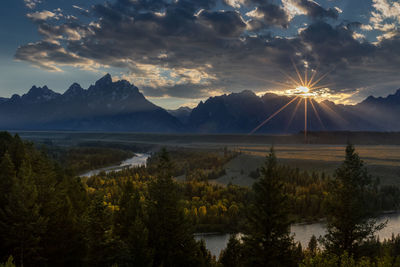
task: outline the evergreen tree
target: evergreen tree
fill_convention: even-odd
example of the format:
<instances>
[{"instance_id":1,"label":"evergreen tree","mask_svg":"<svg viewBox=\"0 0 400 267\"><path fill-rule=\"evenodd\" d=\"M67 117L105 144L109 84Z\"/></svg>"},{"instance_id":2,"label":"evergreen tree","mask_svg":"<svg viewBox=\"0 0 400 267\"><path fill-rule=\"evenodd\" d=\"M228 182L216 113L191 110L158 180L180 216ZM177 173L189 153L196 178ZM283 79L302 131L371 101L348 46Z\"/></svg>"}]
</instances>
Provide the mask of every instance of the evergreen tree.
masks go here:
<instances>
[{"instance_id":1,"label":"evergreen tree","mask_svg":"<svg viewBox=\"0 0 400 267\"><path fill-rule=\"evenodd\" d=\"M278 168L277 161L273 148L272 147L270 153L267 159L265 165L261 170L262 176L259 181L253 185L254 196L251 204L248 209L247 216L247 222L245 232L243 239L244 243L246 266L295 266L295 247L293 242L293 238L290 234L290 220L288 219L289 207L286 195L284 193L283 183L281 181L280 173Z\"/></svg>"},{"instance_id":2,"label":"evergreen tree","mask_svg":"<svg viewBox=\"0 0 400 267\"><path fill-rule=\"evenodd\" d=\"M199 245L194 239L190 222L186 218L181 201L181 196L179 189L172 176L173 170L172 165L167 152L164 148L160 154L158 159L156 179L149 184L149 199L148 203L149 211L149 219L148 224L150 244L154 251L154 257L153 266L161 266L165 267L180 266L201 266L202 259L199 259Z\"/></svg>"},{"instance_id":3,"label":"evergreen tree","mask_svg":"<svg viewBox=\"0 0 400 267\"><path fill-rule=\"evenodd\" d=\"M351 255L357 254L357 250L362 243L368 239L373 238L374 233L384 227L385 223L378 224L374 218L377 214L377 208L374 200L377 190L376 185L371 178L364 166L362 161L352 145L346 146L346 156L344 161L340 167L336 170L334 178L331 182L329 189L327 203L327 233L323 240L326 249L330 252L340 255L346 251Z\"/></svg>"},{"instance_id":4,"label":"evergreen tree","mask_svg":"<svg viewBox=\"0 0 400 267\"><path fill-rule=\"evenodd\" d=\"M7 152L2 156L4 157L0 157L0 209L4 208L7 205L8 201L7 201L12 187L13 181L15 178L16 174L14 165L9 154Z\"/></svg>"},{"instance_id":5,"label":"evergreen tree","mask_svg":"<svg viewBox=\"0 0 400 267\"><path fill-rule=\"evenodd\" d=\"M94 198L88 210L87 225L87 242L88 248L87 261L90 266L109 266L121 263L123 257L126 253L125 248L121 241L112 233L111 214L107 207L104 205L103 196L102 194L98 193Z\"/></svg>"},{"instance_id":6,"label":"evergreen tree","mask_svg":"<svg viewBox=\"0 0 400 267\"><path fill-rule=\"evenodd\" d=\"M308 244L308 247L307 248L311 255L314 256L315 256L318 250L318 246L317 237L316 239L315 235L312 235Z\"/></svg>"},{"instance_id":7,"label":"evergreen tree","mask_svg":"<svg viewBox=\"0 0 400 267\"><path fill-rule=\"evenodd\" d=\"M73 206L70 198L62 188L57 187L57 193L52 200L47 211L51 214L48 218L47 228L47 232L45 236L43 236L41 244L43 248L43 254L46 259L49 266L75 266L82 263L86 254L84 235L84 231L82 225L82 221Z\"/></svg>"},{"instance_id":8,"label":"evergreen tree","mask_svg":"<svg viewBox=\"0 0 400 267\"><path fill-rule=\"evenodd\" d=\"M228 243L226 249L222 250L220 255L219 262L222 266L227 267L237 267L244 266L243 263L244 258L243 257L243 246L240 242L235 236L236 235L231 235Z\"/></svg>"},{"instance_id":9,"label":"evergreen tree","mask_svg":"<svg viewBox=\"0 0 400 267\"><path fill-rule=\"evenodd\" d=\"M116 213L115 218L115 232L127 247L128 252L124 260L125 264L132 266L152 266L152 251L149 246L148 239L149 232L143 220L145 215L140 200L140 195L134 188L132 182L129 181L124 185L122 194L119 203L119 209Z\"/></svg>"},{"instance_id":10,"label":"evergreen tree","mask_svg":"<svg viewBox=\"0 0 400 267\"><path fill-rule=\"evenodd\" d=\"M8 203L0 212L0 238L9 255L14 255L18 264L22 266L28 266L37 265L44 260L41 256L41 252L40 241L46 230L47 218L40 215L40 205L37 201L38 196L37 189L33 180L30 166L27 161L23 161L19 170L17 177L13 179L13 183L11 191L8 198Z\"/></svg>"}]
</instances>

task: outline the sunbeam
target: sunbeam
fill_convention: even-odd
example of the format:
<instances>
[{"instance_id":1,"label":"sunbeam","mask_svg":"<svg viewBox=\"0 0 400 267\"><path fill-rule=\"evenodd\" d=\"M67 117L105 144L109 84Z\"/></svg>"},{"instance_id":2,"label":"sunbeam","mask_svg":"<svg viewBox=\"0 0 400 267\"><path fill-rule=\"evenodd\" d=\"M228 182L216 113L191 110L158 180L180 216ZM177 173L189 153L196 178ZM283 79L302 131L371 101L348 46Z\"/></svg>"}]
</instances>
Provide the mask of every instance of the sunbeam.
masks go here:
<instances>
[{"instance_id":1,"label":"sunbeam","mask_svg":"<svg viewBox=\"0 0 400 267\"><path fill-rule=\"evenodd\" d=\"M286 133L291 124L293 120L295 115L296 115L298 109L302 101L302 100L300 97L299 100L296 105L294 111L293 111L289 121L287 124L286 129L285 127L285 131Z\"/></svg>"},{"instance_id":2,"label":"sunbeam","mask_svg":"<svg viewBox=\"0 0 400 267\"><path fill-rule=\"evenodd\" d=\"M270 116L268 118L255 128L249 133L250 135L254 133L260 128L273 118L277 115L288 106L298 98L300 96L297 96L294 98L286 104L273 114Z\"/></svg>"},{"instance_id":3,"label":"sunbeam","mask_svg":"<svg viewBox=\"0 0 400 267\"><path fill-rule=\"evenodd\" d=\"M307 102L308 98L304 98L304 132L305 142L307 142L307 124L308 126L307 117Z\"/></svg>"},{"instance_id":4,"label":"sunbeam","mask_svg":"<svg viewBox=\"0 0 400 267\"><path fill-rule=\"evenodd\" d=\"M305 66L304 75L301 74L298 68L293 59L291 59L295 72L297 76L298 80L297 80L289 74L282 70L278 70L290 81L283 82L269 81L266 82L290 88L286 90L286 95L295 96L294 98L270 116L248 134L252 134L256 132L263 126L271 120L278 114L298 98L299 102L297 103L295 108L286 127L286 131L289 127L296 114L301 103L301 98L304 98L304 134L305 142L307 142L307 135L309 126L308 117L308 101L310 101L311 106L317 118L323 129L325 129L324 125L318 111L315 106L312 99L321 95L321 92L315 91L319 89L324 90L324 88L329 88L330 84L319 84L332 70L322 75L317 78L317 73L318 65L316 69L312 71L311 77L309 77L309 73L307 65ZM329 107L323 107L323 109L329 111Z\"/></svg>"},{"instance_id":5,"label":"sunbeam","mask_svg":"<svg viewBox=\"0 0 400 267\"><path fill-rule=\"evenodd\" d=\"M312 99L311 98L310 102L316 116L323 129L325 130L325 127L322 121L318 111L317 110L314 104Z\"/></svg>"}]
</instances>

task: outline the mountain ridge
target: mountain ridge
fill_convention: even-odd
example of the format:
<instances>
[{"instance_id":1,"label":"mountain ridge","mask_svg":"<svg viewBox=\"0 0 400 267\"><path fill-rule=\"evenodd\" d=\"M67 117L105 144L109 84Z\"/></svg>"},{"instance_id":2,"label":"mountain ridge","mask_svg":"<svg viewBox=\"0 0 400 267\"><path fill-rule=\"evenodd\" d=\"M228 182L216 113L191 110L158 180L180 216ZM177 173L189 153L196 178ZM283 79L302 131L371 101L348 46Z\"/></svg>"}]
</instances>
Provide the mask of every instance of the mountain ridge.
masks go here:
<instances>
[{"instance_id":1,"label":"mountain ridge","mask_svg":"<svg viewBox=\"0 0 400 267\"><path fill-rule=\"evenodd\" d=\"M282 107L292 100L295 96L285 96L269 93L259 96L250 90L211 97L204 101L200 101L196 108L181 107L176 110L166 110L147 100L135 85L125 80L113 81L110 74L106 74L86 89L82 88L78 83L74 83L62 94L53 91L46 86L40 87L34 86L26 93L20 96L15 94L10 98L0 98L0 128L5 129L36 130L69 130L112 131L165 132L220 133L249 133ZM384 97L377 97L369 96L361 102L355 105L336 104L327 100L319 102L311 99L307 102L307 126L309 130L318 131L335 131L339 130L362 131L393 131L400 130L400 123L397 118L400 111L400 88L395 93ZM304 98L299 98L258 129L256 133L294 133L304 129L304 115L305 105Z\"/></svg>"},{"instance_id":2,"label":"mountain ridge","mask_svg":"<svg viewBox=\"0 0 400 267\"><path fill-rule=\"evenodd\" d=\"M15 95L4 101L0 102L0 128L5 129L55 130L82 130L105 131L174 132L181 131L183 127L180 121L161 108L148 101L139 91L137 87L124 80L113 82L111 77L108 73L94 84L90 85L88 89L84 89L77 83L73 83L63 94L55 93L46 86L40 87L33 86L27 93L21 96Z\"/></svg>"}]
</instances>

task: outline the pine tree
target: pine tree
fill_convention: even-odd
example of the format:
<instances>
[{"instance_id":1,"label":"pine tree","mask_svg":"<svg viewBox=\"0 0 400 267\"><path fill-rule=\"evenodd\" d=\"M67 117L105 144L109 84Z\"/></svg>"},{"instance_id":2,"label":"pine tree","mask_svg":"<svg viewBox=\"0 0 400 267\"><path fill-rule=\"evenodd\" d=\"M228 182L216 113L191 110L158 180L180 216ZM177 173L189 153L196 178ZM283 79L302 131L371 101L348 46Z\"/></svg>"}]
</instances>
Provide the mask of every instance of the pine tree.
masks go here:
<instances>
[{"instance_id":1,"label":"pine tree","mask_svg":"<svg viewBox=\"0 0 400 267\"><path fill-rule=\"evenodd\" d=\"M231 235L228 243L226 248L222 251L220 255L219 262L222 266L227 267L237 267L244 266L243 263L244 260L243 255L243 246L240 242L235 236L236 235Z\"/></svg>"},{"instance_id":2,"label":"pine tree","mask_svg":"<svg viewBox=\"0 0 400 267\"><path fill-rule=\"evenodd\" d=\"M317 239L315 235L311 235L313 236L311 237L307 248L311 255L314 256L315 256L318 251L318 244Z\"/></svg>"},{"instance_id":3,"label":"pine tree","mask_svg":"<svg viewBox=\"0 0 400 267\"><path fill-rule=\"evenodd\" d=\"M111 218L111 214L107 207L104 205L103 196L102 194L98 193L94 198L88 210L87 225L87 233L86 233L88 249L87 261L90 266L109 266L120 263L122 257L126 254L125 249L122 243L114 234L112 230Z\"/></svg>"},{"instance_id":4,"label":"pine tree","mask_svg":"<svg viewBox=\"0 0 400 267\"><path fill-rule=\"evenodd\" d=\"M172 175L172 165L167 152L164 148L160 153L158 161L156 179L149 184L149 198L148 202L149 210L149 219L148 224L150 241L150 245L154 251L154 257L153 266L161 266L165 267L180 266L201 266L202 259L198 259L199 253L199 247L193 236L192 231L191 224L185 216L181 201L181 197L178 186L174 181Z\"/></svg>"},{"instance_id":5,"label":"pine tree","mask_svg":"<svg viewBox=\"0 0 400 267\"><path fill-rule=\"evenodd\" d=\"M40 255L41 248L40 241L46 230L47 218L40 215L40 205L37 201L38 195L29 163L23 160L17 176L14 180L11 191L8 198L8 203L0 212L0 238L9 255L14 255L18 264L22 266L28 266L37 265L44 260Z\"/></svg>"},{"instance_id":6,"label":"pine tree","mask_svg":"<svg viewBox=\"0 0 400 267\"><path fill-rule=\"evenodd\" d=\"M42 239L43 254L46 258L48 266L75 266L80 264L83 262L86 252L85 246L84 233L82 225L82 221L73 206L69 196L58 187L56 196L52 199L48 209L46 212L50 213L47 225L47 233Z\"/></svg>"},{"instance_id":7,"label":"pine tree","mask_svg":"<svg viewBox=\"0 0 400 267\"><path fill-rule=\"evenodd\" d=\"M324 238L324 245L328 251L340 255L346 251L351 255L356 254L359 246L368 239L373 237L374 233L384 227L384 223L378 224L375 218L377 214L377 208L375 204L373 195L375 195L377 190L376 185L365 168L362 161L352 145L346 146L346 156L344 161L340 167L336 170L334 178L331 182L328 193L327 210L327 234Z\"/></svg>"},{"instance_id":8,"label":"pine tree","mask_svg":"<svg viewBox=\"0 0 400 267\"><path fill-rule=\"evenodd\" d=\"M7 205L8 201L8 197L12 187L13 181L15 178L16 174L14 165L9 154L6 152L2 158L0 156L0 209L4 208Z\"/></svg>"},{"instance_id":9,"label":"pine tree","mask_svg":"<svg viewBox=\"0 0 400 267\"><path fill-rule=\"evenodd\" d=\"M152 266L152 251L149 246L148 239L149 232L143 220L145 215L140 200L140 195L134 188L132 182L129 181L124 185L122 195L119 202L119 209L116 213L115 218L115 232L127 247L128 252L124 260L125 263L130 266Z\"/></svg>"},{"instance_id":10,"label":"pine tree","mask_svg":"<svg viewBox=\"0 0 400 267\"><path fill-rule=\"evenodd\" d=\"M286 197L278 168L277 161L273 148L272 147L270 153L262 170L262 176L259 181L253 185L254 194L252 202L248 209L245 236L243 237L245 254L246 266L296 266L293 238L290 234L289 206Z\"/></svg>"}]
</instances>

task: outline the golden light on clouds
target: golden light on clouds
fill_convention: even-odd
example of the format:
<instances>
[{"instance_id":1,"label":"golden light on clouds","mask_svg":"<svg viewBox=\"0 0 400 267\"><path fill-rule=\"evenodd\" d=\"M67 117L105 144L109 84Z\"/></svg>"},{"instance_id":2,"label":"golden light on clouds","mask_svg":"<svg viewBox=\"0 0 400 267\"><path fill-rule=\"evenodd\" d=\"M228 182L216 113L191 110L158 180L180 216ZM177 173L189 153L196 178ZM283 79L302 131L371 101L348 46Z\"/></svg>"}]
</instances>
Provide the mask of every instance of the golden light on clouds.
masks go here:
<instances>
[{"instance_id":1,"label":"golden light on clouds","mask_svg":"<svg viewBox=\"0 0 400 267\"><path fill-rule=\"evenodd\" d=\"M298 100L294 111L289 122L290 125L295 113L298 112L299 104L304 100L304 128L305 142L307 142L308 116L309 110L314 113L322 127L324 127L321 117L313 101L320 96L326 95L329 90L329 84L319 84L329 73L329 72L322 75L318 75L316 70L311 70L311 74L308 73L308 63L304 62L305 70L303 76L293 61L293 66L296 74L295 78L283 71L282 72L287 78L287 82L271 82L284 87L284 91L280 90L281 94L291 97L290 101L283 106L271 115L250 132L250 134L257 132L260 128L266 124L295 101ZM313 108L308 110L308 103Z\"/></svg>"}]
</instances>

